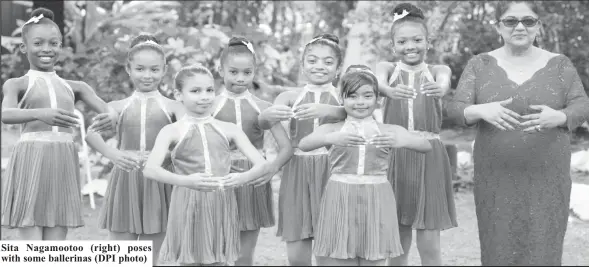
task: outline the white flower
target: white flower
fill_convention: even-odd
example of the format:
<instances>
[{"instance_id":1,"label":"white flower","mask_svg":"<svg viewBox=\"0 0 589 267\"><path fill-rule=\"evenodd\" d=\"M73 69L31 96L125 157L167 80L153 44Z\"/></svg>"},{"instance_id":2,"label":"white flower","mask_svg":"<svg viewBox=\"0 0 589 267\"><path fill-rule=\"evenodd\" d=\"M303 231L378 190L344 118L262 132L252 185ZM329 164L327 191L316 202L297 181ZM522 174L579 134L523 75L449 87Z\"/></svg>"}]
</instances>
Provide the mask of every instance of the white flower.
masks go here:
<instances>
[{"instance_id":1,"label":"white flower","mask_svg":"<svg viewBox=\"0 0 589 267\"><path fill-rule=\"evenodd\" d=\"M35 24L39 22L43 17L44 19L44 15L42 14L38 15L40 16L33 17L23 24L23 26L28 24L31 23L35 23Z\"/></svg>"},{"instance_id":2,"label":"white flower","mask_svg":"<svg viewBox=\"0 0 589 267\"><path fill-rule=\"evenodd\" d=\"M253 53L251 54L255 54L255 52L252 44L249 42L242 41L242 42L248 49L249 50Z\"/></svg>"},{"instance_id":3,"label":"white flower","mask_svg":"<svg viewBox=\"0 0 589 267\"><path fill-rule=\"evenodd\" d=\"M393 22L394 22L405 17L405 16L409 15L409 12L408 12L404 9L402 13L400 14L394 13Z\"/></svg>"}]
</instances>

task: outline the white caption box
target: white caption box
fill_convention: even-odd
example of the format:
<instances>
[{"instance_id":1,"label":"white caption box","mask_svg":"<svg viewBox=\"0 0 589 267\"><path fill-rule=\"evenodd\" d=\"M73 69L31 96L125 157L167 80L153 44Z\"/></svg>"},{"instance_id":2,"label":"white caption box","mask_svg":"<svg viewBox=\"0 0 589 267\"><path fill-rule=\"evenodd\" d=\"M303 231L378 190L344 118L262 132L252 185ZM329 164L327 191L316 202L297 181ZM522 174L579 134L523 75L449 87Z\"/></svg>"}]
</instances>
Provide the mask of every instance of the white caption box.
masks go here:
<instances>
[{"instance_id":1,"label":"white caption box","mask_svg":"<svg viewBox=\"0 0 589 267\"><path fill-rule=\"evenodd\" d=\"M75 240L55 241L8 241L4 240L0 242L0 266L97 266L152 266L153 257L152 246L152 241L92 241L84 240L79 241Z\"/></svg>"}]
</instances>

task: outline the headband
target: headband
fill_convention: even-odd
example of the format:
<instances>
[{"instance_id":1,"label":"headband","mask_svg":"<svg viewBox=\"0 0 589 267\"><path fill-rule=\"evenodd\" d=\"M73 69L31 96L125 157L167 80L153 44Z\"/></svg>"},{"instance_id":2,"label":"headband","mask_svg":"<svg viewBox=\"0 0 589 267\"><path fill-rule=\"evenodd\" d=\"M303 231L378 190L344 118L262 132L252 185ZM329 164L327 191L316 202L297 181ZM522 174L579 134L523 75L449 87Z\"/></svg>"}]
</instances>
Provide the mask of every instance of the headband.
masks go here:
<instances>
[{"instance_id":1,"label":"headband","mask_svg":"<svg viewBox=\"0 0 589 267\"><path fill-rule=\"evenodd\" d=\"M393 19L393 23L398 20L403 18L410 14L410 13L405 10L404 8L401 14L395 13L394 14Z\"/></svg>"},{"instance_id":2,"label":"headband","mask_svg":"<svg viewBox=\"0 0 589 267\"><path fill-rule=\"evenodd\" d=\"M323 36L319 36L312 39L312 40L307 43L307 45L311 44L321 39L323 39L327 41L332 42L337 44L336 42L330 39L326 38Z\"/></svg>"},{"instance_id":3,"label":"headband","mask_svg":"<svg viewBox=\"0 0 589 267\"><path fill-rule=\"evenodd\" d=\"M39 22L43 17L44 19L44 15L42 14L39 15L31 18L21 26L23 27L28 24L33 23L39 23Z\"/></svg>"},{"instance_id":4,"label":"headband","mask_svg":"<svg viewBox=\"0 0 589 267\"><path fill-rule=\"evenodd\" d=\"M148 44L155 45L159 47L160 45L152 40L148 40L142 43L143 44Z\"/></svg>"},{"instance_id":5,"label":"headband","mask_svg":"<svg viewBox=\"0 0 589 267\"><path fill-rule=\"evenodd\" d=\"M356 68L349 69L348 73L357 72L364 72L372 75L376 77L374 73L370 69L366 68L354 67Z\"/></svg>"}]
</instances>

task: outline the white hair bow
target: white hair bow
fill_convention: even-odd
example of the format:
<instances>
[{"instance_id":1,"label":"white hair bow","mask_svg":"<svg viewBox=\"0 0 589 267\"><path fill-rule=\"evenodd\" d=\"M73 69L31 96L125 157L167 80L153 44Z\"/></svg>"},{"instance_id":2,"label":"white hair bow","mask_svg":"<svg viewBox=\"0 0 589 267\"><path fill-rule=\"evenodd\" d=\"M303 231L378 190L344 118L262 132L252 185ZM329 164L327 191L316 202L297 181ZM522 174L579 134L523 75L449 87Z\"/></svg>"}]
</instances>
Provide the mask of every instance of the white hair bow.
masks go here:
<instances>
[{"instance_id":1,"label":"white hair bow","mask_svg":"<svg viewBox=\"0 0 589 267\"><path fill-rule=\"evenodd\" d=\"M255 53L252 43L244 41L241 42L249 49L252 54L256 54Z\"/></svg>"},{"instance_id":2,"label":"white hair bow","mask_svg":"<svg viewBox=\"0 0 589 267\"><path fill-rule=\"evenodd\" d=\"M393 22L394 22L407 16L408 14L409 16L409 12L404 9L403 10L401 14L394 13Z\"/></svg>"},{"instance_id":3,"label":"white hair bow","mask_svg":"<svg viewBox=\"0 0 589 267\"><path fill-rule=\"evenodd\" d=\"M42 14L39 15L35 17L30 18L29 20L22 25L23 27L28 24L32 23L36 23L35 24L39 22L43 17L44 19L44 15Z\"/></svg>"}]
</instances>

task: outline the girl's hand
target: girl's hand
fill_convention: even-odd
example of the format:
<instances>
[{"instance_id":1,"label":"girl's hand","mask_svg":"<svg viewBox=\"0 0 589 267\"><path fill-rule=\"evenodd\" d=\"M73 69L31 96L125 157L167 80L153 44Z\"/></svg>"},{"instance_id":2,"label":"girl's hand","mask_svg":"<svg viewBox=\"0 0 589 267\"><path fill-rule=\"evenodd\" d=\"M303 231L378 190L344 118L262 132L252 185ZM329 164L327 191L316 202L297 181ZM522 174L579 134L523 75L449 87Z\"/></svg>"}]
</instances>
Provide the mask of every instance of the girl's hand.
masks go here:
<instances>
[{"instance_id":1,"label":"girl's hand","mask_svg":"<svg viewBox=\"0 0 589 267\"><path fill-rule=\"evenodd\" d=\"M512 98L506 100L477 105L476 107L476 111L482 119L493 125L497 128L504 131L508 130L516 130L512 125L520 125L520 122L517 120L522 118L522 116L515 112L503 106L510 104L513 100Z\"/></svg>"},{"instance_id":2,"label":"girl's hand","mask_svg":"<svg viewBox=\"0 0 589 267\"><path fill-rule=\"evenodd\" d=\"M528 121L521 123L521 126L528 127L523 130L525 132L540 132L544 129L549 129L557 127L566 123L567 119L566 114L561 111L555 110L545 105L530 105L529 107L532 109L542 111L539 113L526 115L521 118Z\"/></svg>"},{"instance_id":3,"label":"girl's hand","mask_svg":"<svg viewBox=\"0 0 589 267\"><path fill-rule=\"evenodd\" d=\"M417 92L412 88L405 85L400 84L394 87L388 87L384 92L387 97L394 99L412 99L416 98L417 94Z\"/></svg>"},{"instance_id":4,"label":"girl's hand","mask_svg":"<svg viewBox=\"0 0 589 267\"><path fill-rule=\"evenodd\" d=\"M324 117L327 115L325 110L331 106L327 104L325 104L307 103L309 104L303 104L299 106L296 107L294 111L294 118L298 120L305 120L319 118Z\"/></svg>"},{"instance_id":5,"label":"girl's hand","mask_svg":"<svg viewBox=\"0 0 589 267\"><path fill-rule=\"evenodd\" d=\"M370 144L374 145L379 148L399 148L404 147L408 144L404 141L410 139L409 132L405 131L401 131L394 133L387 133L376 135L368 141Z\"/></svg>"},{"instance_id":6,"label":"girl's hand","mask_svg":"<svg viewBox=\"0 0 589 267\"><path fill-rule=\"evenodd\" d=\"M245 184L249 182L251 182L246 179L247 177L242 173L231 173L222 178L222 179L218 180L217 187L226 188L230 188L240 186Z\"/></svg>"},{"instance_id":7,"label":"girl's hand","mask_svg":"<svg viewBox=\"0 0 589 267\"><path fill-rule=\"evenodd\" d=\"M192 174L187 176L187 177L191 182L189 186L186 187L188 188L200 191L209 192L214 191L220 188L221 187L220 180L219 178L211 178L211 175L201 174Z\"/></svg>"},{"instance_id":8,"label":"girl's hand","mask_svg":"<svg viewBox=\"0 0 589 267\"><path fill-rule=\"evenodd\" d=\"M361 136L357 134L353 133L337 131L338 132L333 132L329 134L326 137L327 143L328 141L331 145L342 146L355 146L364 145L366 144L366 140Z\"/></svg>"},{"instance_id":9,"label":"girl's hand","mask_svg":"<svg viewBox=\"0 0 589 267\"><path fill-rule=\"evenodd\" d=\"M438 83L434 82L427 82L421 85L421 93L427 95L425 96L442 97L444 96L444 91Z\"/></svg>"},{"instance_id":10,"label":"girl's hand","mask_svg":"<svg viewBox=\"0 0 589 267\"><path fill-rule=\"evenodd\" d=\"M46 123L53 126L66 127L76 127L80 124L78 122L79 118L72 112L65 110L57 108L56 109L50 108L40 109L38 114L37 119Z\"/></svg>"},{"instance_id":11,"label":"girl's hand","mask_svg":"<svg viewBox=\"0 0 589 267\"><path fill-rule=\"evenodd\" d=\"M261 116L266 120L272 124L276 123L276 122L288 120L294 116L294 114L291 108L285 105L274 105L270 107L269 107L263 111L262 112Z\"/></svg>"},{"instance_id":12,"label":"girl's hand","mask_svg":"<svg viewBox=\"0 0 589 267\"><path fill-rule=\"evenodd\" d=\"M92 124L89 128L98 133L109 131L115 129L116 122L116 118L114 118L108 113L102 113L97 115L93 118L93 122Z\"/></svg>"},{"instance_id":13,"label":"girl's hand","mask_svg":"<svg viewBox=\"0 0 589 267\"><path fill-rule=\"evenodd\" d=\"M114 165L115 165L127 172L140 169L142 167L142 163L144 162L142 157L132 152L119 150L115 150L107 155L105 155L108 159L112 161Z\"/></svg>"}]
</instances>

